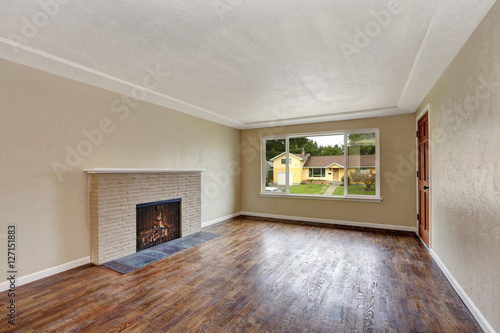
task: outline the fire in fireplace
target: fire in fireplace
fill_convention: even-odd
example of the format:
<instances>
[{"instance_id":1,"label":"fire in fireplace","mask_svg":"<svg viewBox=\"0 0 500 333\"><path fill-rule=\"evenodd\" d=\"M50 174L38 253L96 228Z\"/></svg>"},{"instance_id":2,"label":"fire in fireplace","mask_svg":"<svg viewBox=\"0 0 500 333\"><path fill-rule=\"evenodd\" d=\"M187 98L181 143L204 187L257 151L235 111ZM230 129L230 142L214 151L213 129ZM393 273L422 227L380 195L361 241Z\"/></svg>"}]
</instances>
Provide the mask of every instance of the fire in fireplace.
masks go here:
<instances>
[{"instance_id":1,"label":"fire in fireplace","mask_svg":"<svg viewBox=\"0 0 500 333\"><path fill-rule=\"evenodd\" d=\"M148 203L136 205L137 221L136 219L137 229L137 252L165 242L175 239L180 238L181 204L181 199L173 199L164 201Z\"/></svg>"}]
</instances>

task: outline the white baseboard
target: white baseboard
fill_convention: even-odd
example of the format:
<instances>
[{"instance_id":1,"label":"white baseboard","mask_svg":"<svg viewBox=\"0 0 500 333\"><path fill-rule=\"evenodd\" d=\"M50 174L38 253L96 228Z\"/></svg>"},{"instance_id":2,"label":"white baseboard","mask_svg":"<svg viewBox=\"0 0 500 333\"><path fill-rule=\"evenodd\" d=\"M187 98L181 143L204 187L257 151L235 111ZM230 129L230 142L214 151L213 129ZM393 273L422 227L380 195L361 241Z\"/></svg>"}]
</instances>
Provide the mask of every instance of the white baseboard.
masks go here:
<instances>
[{"instance_id":1,"label":"white baseboard","mask_svg":"<svg viewBox=\"0 0 500 333\"><path fill-rule=\"evenodd\" d=\"M431 249L429 252L440 268L452 286L465 304L475 318L482 328L486 333L496 333L492 327L485 318L460 285L455 279L444 264L440 259L436 253Z\"/></svg>"},{"instance_id":2,"label":"white baseboard","mask_svg":"<svg viewBox=\"0 0 500 333\"><path fill-rule=\"evenodd\" d=\"M17 278L16 283L16 287L47 277L69 270L86 264L90 263L90 257L86 257L77 260L54 267L50 268L31 274ZM10 286L9 280L4 282L0 283L0 292L8 290Z\"/></svg>"},{"instance_id":3,"label":"white baseboard","mask_svg":"<svg viewBox=\"0 0 500 333\"><path fill-rule=\"evenodd\" d=\"M202 223L201 226L202 228L210 226L224 221L241 215L241 212L237 212L237 213L232 214L219 218L209 221Z\"/></svg>"},{"instance_id":4,"label":"white baseboard","mask_svg":"<svg viewBox=\"0 0 500 333\"><path fill-rule=\"evenodd\" d=\"M349 226L361 227L368 228L373 228L390 230L416 232L416 227L401 226L370 223L364 222L357 222L336 220L302 217L279 215L248 212L241 212L241 215L245 215L258 217L291 220L296 221L315 222L319 223L340 225Z\"/></svg>"}]
</instances>

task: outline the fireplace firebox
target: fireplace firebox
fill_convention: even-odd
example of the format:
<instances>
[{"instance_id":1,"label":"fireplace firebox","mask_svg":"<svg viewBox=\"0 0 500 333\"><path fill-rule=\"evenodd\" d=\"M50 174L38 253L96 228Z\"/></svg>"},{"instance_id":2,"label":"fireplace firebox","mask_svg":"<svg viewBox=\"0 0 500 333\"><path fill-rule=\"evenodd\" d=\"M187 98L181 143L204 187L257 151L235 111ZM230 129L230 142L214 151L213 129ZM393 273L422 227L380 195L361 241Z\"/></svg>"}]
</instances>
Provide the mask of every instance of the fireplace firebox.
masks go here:
<instances>
[{"instance_id":1,"label":"fireplace firebox","mask_svg":"<svg viewBox=\"0 0 500 333\"><path fill-rule=\"evenodd\" d=\"M140 204L136 205L136 212L137 216L136 220L137 230L137 246L136 250L139 251L167 242L174 239L180 238L181 222L181 199L175 199L163 201Z\"/></svg>"}]
</instances>

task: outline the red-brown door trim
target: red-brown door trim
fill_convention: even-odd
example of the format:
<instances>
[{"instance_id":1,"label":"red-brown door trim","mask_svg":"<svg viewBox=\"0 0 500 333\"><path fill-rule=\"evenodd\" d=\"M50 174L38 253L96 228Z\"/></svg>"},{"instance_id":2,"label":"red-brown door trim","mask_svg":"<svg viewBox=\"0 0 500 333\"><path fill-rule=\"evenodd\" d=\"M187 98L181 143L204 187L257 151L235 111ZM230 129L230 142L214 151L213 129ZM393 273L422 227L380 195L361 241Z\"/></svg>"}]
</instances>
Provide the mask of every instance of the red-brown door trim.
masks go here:
<instances>
[{"instance_id":1,"label":"red-brown door trim","mask_svg":"<svg viewBox=\"0 0 500 333\"><path fill-rule=\"evenodd\" d=\"M431 244L431 185L430 144L430 103L419 115L416 119L417 136L416 140L417 158L416 156L417 174L417 215L418 213L417 227L418 233L423 242L430 248ZM422 130L421 126L427 126L426 130Z\"/></svg>"}]
</instances>

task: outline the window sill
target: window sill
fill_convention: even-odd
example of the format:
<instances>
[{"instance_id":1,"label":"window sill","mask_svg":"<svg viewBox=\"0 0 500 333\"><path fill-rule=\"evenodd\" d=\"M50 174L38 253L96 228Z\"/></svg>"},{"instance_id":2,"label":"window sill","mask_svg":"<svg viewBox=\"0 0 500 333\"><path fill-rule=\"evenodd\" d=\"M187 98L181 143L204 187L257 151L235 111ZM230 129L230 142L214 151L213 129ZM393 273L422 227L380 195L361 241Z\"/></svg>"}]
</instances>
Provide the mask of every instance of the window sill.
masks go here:
<instances>
[{"instance_id":1,"label":"window sill","mask_svg":"<svg viewBox=\"0 0 500 333\"><path fill-rule=\"evenodd\" d=\"M307 199L326 200L343 201L366 202L382 202L382 198L373 196L368 197L354 196L331 196L315 195L287 194L281 193L283 194L277 193L260 193L261 198L262 197L284 198L293 199Z\"/></svg>"}]
</instances>

